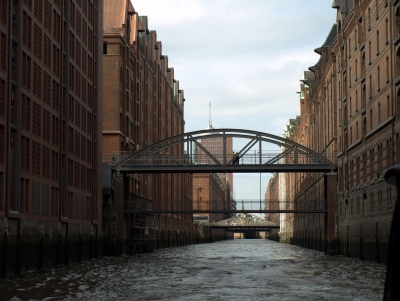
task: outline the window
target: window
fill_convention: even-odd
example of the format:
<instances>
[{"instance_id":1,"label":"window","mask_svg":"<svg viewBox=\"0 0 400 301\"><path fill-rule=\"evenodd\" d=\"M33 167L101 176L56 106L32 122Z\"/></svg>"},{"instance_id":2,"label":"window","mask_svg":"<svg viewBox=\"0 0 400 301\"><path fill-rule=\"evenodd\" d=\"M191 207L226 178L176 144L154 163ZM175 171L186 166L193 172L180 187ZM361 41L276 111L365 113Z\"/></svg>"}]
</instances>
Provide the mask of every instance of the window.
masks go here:
<instances>
[{"instance_id":1,"label":"window","mask_svg":"<svg viewBox=\"0 0 400 301\"><path fill-rule=\"evenodd\" d=\"M30 172L30 152L31 154L30 145L30 139L24 136L21 136L21 170L23 170L29 172Z\"/></svg>"},{"instance_id":2,"label":"window","mask_svg":"<svg viewBox=\"0 0 400 301\"><path fill-rule=\"evenodd\" d=\"M371 41L369 41L368 44L368 52L369 64L371 64L371 60L372 54L371 56L372 51L371 46Z\"/></svg>"},{"instance_id":3,"label":"window","mask_svg":"<svg viewBox=\"0 0 400 301\"><path fill-rule=\"evenodd\" d=\"M32 27L32 20L30 16L24 11L23 16L23 39L23 44L29 49L31 49L31 43L32 31L31 33Z\"/></svg>"},{"instance_id":4,"label":"window","mask_svg":"<svg viewBox=\"0 0 400 301\"><path fill-rule=\"evenodd\" d=\"M358 92L356 89L356 94L355 109L357 113L358 110Z\"/></svg>"},{"instance_id":5,"label":"window","mask_svg":"<svg viewBox=\"0 0 400 301\"><path fill-rule=\"evenodd\" d=\"M386 78L387 78L386 82L389 83L390 66L389 61L389 57L386 57Z\"/></svg>"},{"instance_id":6,"label":"window","mask_svg":"<svg viewBox=\"0 0 400 301\"><path fill-rule=\"evenodd\" d=\"M386 166L387 168L391 166L392 164L392 152L391 137L390 140L387 140L386 145Z\"/></svg>"},{"instance_id":7,"label":"window","mask_svg":"<svg viewBox=\"0 0 400 301\"><path fill-rule=\"evenodd\" d=\"M7 45L6 44L7 39L5 34L3 33L1 33L0 46L0 51L1 49L0 56L0 66L1 70L6 71L6 65L7 61L6 52Z\"/></svg>"},{"instance_id":8,"label":"window","mask_svg":"<svg viewBox=\"0 0 400 301\"><path fill-rule=\"evenodd\" d=\"M4 164L5 160L5 142L4 144L5 138L5 133L4 126L0 125L0 164Z\"/></svg>"},{"instance_id":9,"label":"window","mask_svg":"<svg viewBox=\"0 0 400 301\"><path fill-rule=\"evenodd\" d=\"M370 94L370 98L372 98L372 75L370 75L369 80L369 89L370 91L369 90Z\"/></svg>"},{"instance_id":10,"label":"window","mask_svg":"<svg viewBox=\"0 0 400 301\"><path fill-rule=\"evenodd\" d=\"M370 169L370 181L372 181L374 177L374 163L375 165L374 158L374 149L371 149L370 152L370 161L369 159L370 163L369 161Z\"/></svg>"},{"instance_id":11,"label":"window","mask_svg":"<svg viewBox=\"0 0 400 301\"><path fill-rule=\"evenodd\" d=\"M29 180L27 179L21 178L20 187L21 206L21 212L24 213L29 213L30 198L29 187ZM1 186L1 182L0 184ZM1 191L1 187L0 189Z\"/></svg>"},{"instance_id":12,"label":"window","mask_svg":"<svg viewBox=\"0 0 400 301\"><path fill-rule=\"evenodd\" d=\"M51 32L52 26L52 5L49 0L45 0L44 3L44 25L46 29L50 32Z\"/></svg>"},{"instance_id":13,"label":"window","mask_svg":"<svg viewBox=\"0 0 400 301\"><path fill-rule=\"evenodd\" d=\"M33 108L32 113L33 111L32 129L32 133L38 137L41 137L41 130L42 126L41 119L42 116L40 115L42 114L41 107L37 102L33 101Z\"/></svg>"},{"instance_id":14,"label":"window","mask_svg":"<svg viewBox=\"0 0 400 301\"><path fill-rule=\"evenodd\" d=\"M43 1L41 0L34 0L34 13L37 19L41 22L42 22L43 12Z\"/></svg>"},{"instance_id":15,"label":"window","mask_svg":"<svg viewBox=\"0 0 400 301\"><path fill-rule=\"evenodd\" d=\"M36 175L40 175L41 167L41 145L35 141L32 141L32 173Z\"/></svg>"},{"instance_id":16,"label":"window","mask_svg":"<svg viewBox=\"0 0 400 301\"><path fill-rule=\"evenodd\" d=\"M42 95L41 93L42 83L42 68L35 62L34 61L33 68L33 94L39 98L40 99Z\"/></svg>"},{"instance_id":17,"label":"window","mask_svg":"<svg viewBox=\"0 0 400 301\"><path fill-rule=\"evenodd\" d=\"M357 120L356 125L356 140L358 140L358 139L359 125Z\"/></svg>"},{"instance_id":18,"label":"window","mask_svg":"<svg viewBox=\"0 0 400 301\"><path fill-rule=\"evenodd\" d=\"M46 105L50 107L51 105L51 93L52 91L51 86L52 80L51 82L51 77L47 72L43 70L43 101Z\"/></svg>"},{"instance_id":19,"label":"window","mask_svg":"<svg viewBox=\"0 0 400 301\"><path fill-rule=\"evenodd\" d=\"M49 111L45 109L43 109L43 137L44 141L50 142L51 134L50 135L51 129L51 115ZM49 158L48 156L47 158Z\"/></svg>"},{"instance_id":20,"label":"window","mask_svg":"<svg viewBox=\"0 0 400 301\"><path fill-rule=\"evenodd\" d=\"M50 165L51 159L50 154L50 150L48 147L42 146L42 174L43 178L50 179Z\"/></svg>"},{"instance_id":21,"label":"window","mask_svg":"<svg viewBox=\"0 0 400 301\"><path fill-rule=\"evenodd\" d=\"M105 40L103 43L103 54L107 54L107 43Z\"/></svg>"},{"instance_id":22,"label":"window","mask_svg":"<svg viewBox=\"0 0 400 301\"><path fill-rule=\"evenodd\" d=\"M385 36L386 44L388 44L389 40L389 36L388 23L388 19L386 19L385 22Z\"/></svg>"},{"instance_id":23,"label":"window","mask_svg":"<svg viewBox=\"0 0 400 301\"><path fill-rule=\"evenodd\" d=\"M378 103L378 124L382 123L381 122L381 105L382 104Z\"/></svg>"},{"instance_id":24,"label":"window","mask_svg":"<svg viewBox=\"0 0 400 301\"><path fill-rule=\"evenodd\" d=\"M377 91L380 91L380 67L378 67L377 70L377 78L378 86Z\"/></svg>"},{"instance_id":25,"label":"window","mask_svg":"<svg viewBox=\"0 0 400 301\"><path fill-rule=\"evenodd\" d=\"M58 152L54 151L52 151L51 160L52 165L51 170L52 175L51 176L52 180L57 182L59 179L59 159Z\"/></svg>"},{"instance_id":26,"label":"window","mask_svg":"<svg viewBox=\"0 0 400 301\"><path fill-rule=\"evenodd\" d=\"M6 92L5 81L1 79L0 80L0 117L5 117L5 113L6 99Z\"/></svg>"},{"instance_id":27,"label":"window","mask_svg":"<svg viewBox=\"0 0 400 301\"><path fill-rule=\"evenodd\" d=\"M357 33L357 29L355 29L355 36L354 34L355 45L354 49L356 50L357 49L358 37Z\"/></svg>"},{"instance_id":28,"label":"window","mask_svg":"<svg viewBox=\"0 0 400 301\"><path fill-rule=\"evenodd\" d=\"M38 24L34 23L33 40L34 41L33 48L33 53L40 61L42 58L42 42L43 36L41 27Z\"/></svg>"},{"instance_id":29,"label":"window","mask_svg":"<svg viewBox=\"0 0 400 301\"><path fill-rule=\"evenodd\" d=\"M380 48L379 37L379 31L378 29L376 37L377 39L377 55L379 55Z\"/></svg>"},{"instance_id":30,"label":"window","mask_svg":"<svg viewBox=\"0 0 400 301\"><path fill-rule=\"evenodd\" d=\"M7 20L8 12L7 3L12 3L9 1L0 1L0 22L5 25L7 25Z\"/></svg>"},{"instance_id":31,"label":"window","mask_svg":"<svg viewBox=\"0 0 400 301\"><path fill-rule=\"evenodd\" d=\"M54 187L52 187L51 190L51 216L54 217L58 217L59 198L58 189L59 188Z\"/></svg>"}]
</instances>

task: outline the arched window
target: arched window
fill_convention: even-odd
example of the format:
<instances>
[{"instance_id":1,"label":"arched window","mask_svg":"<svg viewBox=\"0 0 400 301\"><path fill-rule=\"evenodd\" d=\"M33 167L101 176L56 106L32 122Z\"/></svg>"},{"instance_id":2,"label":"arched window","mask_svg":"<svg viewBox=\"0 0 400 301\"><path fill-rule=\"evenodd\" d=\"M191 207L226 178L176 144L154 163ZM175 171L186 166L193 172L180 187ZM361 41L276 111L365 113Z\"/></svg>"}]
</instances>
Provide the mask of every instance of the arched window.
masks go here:
<instances>
[{"instance_id":1,"label":"arched window","mask_svg":"<svg viewBox=\"0 0 400 301\"><path fill-rule=\"evenodd\" d=\"M374 150L372 147L370 151L369 164L369 172L370 176L369 180L371 181L374 179L374 175L375 169L374 171L375 167L374 169L375 162L374 158L375 154L374 155Z\"/></svg>"},{"instance_id":2,"label":"arched window","mask_svg":"<svg viewBox=\"0 0 400 301\"><path fill-rule=\"evenodd\" d=\"M391 138L389 139L387 139L386 144L386 168L389 168L392 164L392 151L391 142Z\"/></svg>"},{"instance_id":3,"label":"arched window","mask_svg":"<svg viewBox=\"0 0 400 301\"><path fill-rule=\"evenodd\" d=\"M357 29L355 29L355 36L354 41L355 39L355 45L354 49L356 50L358 45L357 46L358 40Z\"/></svg>"},{"instance_id":4,"label":"arched window","mask_svg":"<svg viewBox=\"0 0 400 301\"><path fill-rule=\"evenodd\" d=\"M400 164L400 137L398 132L396 135L396 141L395 145L396 147L395 152L396 156L396 160L395 164Z\"/></svg>"},{"instance_id":5,"label":"arched window","mask_svg":"<svg viewBox=\"0 0 400 301\"><path fill-rule=\"evenodd\" d=\"M369 64L371 64L372 52L371 45L371 41L369 41L368 44L368 52Z\"/></svg>"},{"instance_id":6,"label":"arched window","mask_svg":"<svg viewBox=\"0 0 400 301\"><path fill-rule=\"evenodd\" d=\"M358 62L359 61L355 60L355 81L357 81L358 77Z\"/></svg>"},{"instance_id":7,"label":"arched window","mask_svg":"<svg viewBox=\"0 0 400 301\"><path fill-rule=\"evenodd\" d=\"M363 209L363 215L366 216L367 200L367 195L365 192L363 195L363 206L362 211Z\"/></svg>"},{"instance_id":8,"label":"arched window","mask_svg":"<svg viewBox=\"0 0 400 301\"><path fill-rule=\"evenodd\" d=\"M377 175L380 177L384 176L383 175L383 162L382 164L383 158L383 146L381 142L378 146L378 158Z\"/></svg>"},{"instance_id":9,"label":"arched window","mask_svg":"<svg viewBox=\"0 0 400 301\"><path fill-rule=\"evenodd\" d=\"M380 79L380 68L378 65L377 72L377 79L378 87L377 89L379 92L381 84Z\"/></svg>"},{"instance_id":10,"label":"arched window","mask_svg":"<svg viewBox=\"0 0 400 301\"><path fill-rule=\"evenodd\" d=\"M386 17L385 24L385 38L386 44L388 44L389 38L389 32L388 28L389 28L388 24L388 20Z\"/></svg>"},{"instance_id":11,"label":"arched window","mask_svg":"<svg viewBox=\"0 0 400 301\"><path fill-rule=\"evenodd\" d=\"M389 57L386 57L386 79L387 77L386 82L389 83L390 66L389 61Z\"/></svg>"},{"instance_id":12,"label":"arched window","mask_svg":"<svg viewBox=\"0 0 400 301\"><path fill-rule=\"evenodd\" d=\"M350 173L349 188L352 188L354 185L354 162L352 159L350 162Z\"/></svg>"},{"instance_id":13,"label":"arched window","mask_svg":"<svg viewBox=\"0 0 400 301\"><path fill-rule=\"evenodd\" d=\"M359 107L358 102L358 92L356 89L356 94L355 109L356 113L358 110L358 105Z\"/></svg>"},{"instance_id":14,"label":"arched window","mask_svg":"<svg viewBox=\"0 0 400 301\"><path fill-rule=\"evenodd\" d=\"M382 104L378 103L378 113L377 111L378 115L378 126L381 122L381 105Z\"/></svg>"},{"instance_id":15,"label":"arched window","mask_svg":"<svg viewBox=\"0 0 400 301\"><path fill-rule=\"evenodd\" d=\"M362 184L364 184L367 180L367 157L365 153L363 153L362 156L362 166L363 164L362 171Z\"/></svg>"},{"instance_id":16,"label":"arched window","mask_svg":"<svg viewBox=\"0 0 400 301\"><path fill-rule=\"evenodd\" d=\"M371 131L373 127L372 112L372 108L370 111L370 121L369 119L370 125L369 130Z\"/></svg>"},{"instance_id":17,"label":"arched window","mask_svg":"<svg viewBox=\"0 0 400 301\"><path fill-rule=\"evenodd\" d=\"M377 45L377 55L379 55L380 50L379 35L379 31L378 29L376 37L377 39L377 43L376 41Z\"/></svg>"},{"instance_id":18,"label":"arched window","mask_svg":"<svg viewBox=\"0 0 400 301\"><path fill-rule=\"evenodd\" d=\"M358 134L359 136L359 125L357 120L356 125L356 140L357 142L359 138Z\"/></svg>"},{"instance_id":19,"label":"arched window","mask_svg":"<svg viewBox=\"0 0 400 301\"><path fill-rule=\"evenodd\" d=\"M369 78L369 90L370 96L368 97L372 98L372 75L370 75Z\"/></svg>"},{"instance_id":20,"label":"arched window","mask_svg":"<svg viewBox=\"0 0 400 301\"><path fill-rule=\"evenodd\" d=\"M352 78L351 80L352 73L352 69L350 66L349 71L349 87L351 87L352 83Z\"/></svg>"}]
</instances>

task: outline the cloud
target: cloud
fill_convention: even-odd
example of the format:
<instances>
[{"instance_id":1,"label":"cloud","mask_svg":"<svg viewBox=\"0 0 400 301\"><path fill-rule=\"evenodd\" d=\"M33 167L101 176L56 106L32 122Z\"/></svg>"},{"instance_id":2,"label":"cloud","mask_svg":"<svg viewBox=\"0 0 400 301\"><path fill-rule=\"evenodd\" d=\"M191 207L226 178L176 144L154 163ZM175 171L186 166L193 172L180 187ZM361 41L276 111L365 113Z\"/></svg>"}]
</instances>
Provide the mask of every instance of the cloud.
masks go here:
<instances>
[{"instance_id":1,"label":"cloud","mask_svg":"<svg viewBox=\"0 0 400 301\"><path fill-rule=\"evenodd\" d=\"M212 102L212 125L217 128L239 128L256 130L280 136L289 118L294 118L300 113L299 97L296 93L301 73L317 62L319 57L313 50L323 44L336 19L335 12L326 1L316 0L301 1L297 0L248 0L244 1L232 0L131 0L139 15L148 15L150 30L157 30L157 38L162 42L164 55L168 55L170 67L174 67L176 79L185 93L185 131L193 131L206 128L209 120L209 102ZM258 198L258 188L251 186L253 175L235 175L235 191L245 198ZM265 191L266 185L261 189Z\"/></svg>"},{"instance_id":2,"label":"cloud","mask_svg":"<svg viewBox=\"0 0 400 301\"><path fill-rule=\"evenodd\" d=\"M191 1L183 0L154 0L150 1L131 1L136 11L142 16L148 15L149 19L149 25L152 26L156 29L160 27L167 27L182 26L187 23L200 19L206 16L207 11L201 0L189 0Z\"/></svg>"}]
</instances>

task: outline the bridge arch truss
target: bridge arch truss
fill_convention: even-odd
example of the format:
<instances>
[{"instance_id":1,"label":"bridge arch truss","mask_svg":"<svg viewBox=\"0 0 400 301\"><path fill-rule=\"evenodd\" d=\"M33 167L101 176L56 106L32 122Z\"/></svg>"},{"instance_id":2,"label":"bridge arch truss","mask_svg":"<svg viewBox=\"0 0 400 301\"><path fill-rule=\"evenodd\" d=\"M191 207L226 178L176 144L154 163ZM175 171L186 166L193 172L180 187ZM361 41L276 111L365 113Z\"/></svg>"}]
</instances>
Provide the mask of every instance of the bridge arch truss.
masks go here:
<instances>
[{"instance_id":1,"label":"bridge arch truss","mask_svg":"<svg viewBox=\"0 0 400 301\"><path fill-rule=\"evenodd\" d=\"M221 172L328 172L335 171L337 167L331 160L334 154L327 154L323 155L293 141L274 135L257 131L238 129L209 129L185 133L165 139L134 152L123 152L113 155L110 160L113 169L121 173L148 173ZM228 152L226 141L229 137L246 141L237 154L241 159L241 164L234 164L234 159L232 154ZM201 139L223 139L221 154L210 153L202 144ZM273 145L276 151L269 151L264 147L269 144Z\"/></svg>"}]
</instances>

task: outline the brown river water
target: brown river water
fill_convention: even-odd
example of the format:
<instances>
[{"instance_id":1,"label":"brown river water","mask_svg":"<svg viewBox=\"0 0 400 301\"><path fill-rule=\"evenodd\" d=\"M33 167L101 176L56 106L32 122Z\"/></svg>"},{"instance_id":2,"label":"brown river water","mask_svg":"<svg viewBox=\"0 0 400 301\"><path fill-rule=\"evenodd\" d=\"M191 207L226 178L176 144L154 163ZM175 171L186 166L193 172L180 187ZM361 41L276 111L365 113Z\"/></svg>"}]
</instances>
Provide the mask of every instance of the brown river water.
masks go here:
<instances>
[{"instance_id":1,"label":"brown river water","mask_svg":"<svg viewBox=\"0 0 400 301\"><path fill-rule=\"evenodd\" d=\"M260 240L233 240L168 249L157 250L152 253L142 255L115 257L106 257L88 262L59 267L54 269L35 272L0 279L0 300L178 300L327 300L382 300L386 266L339 256L326 256L322 253L294 246L258 239Z\"/></svg>"}]
</instances>

